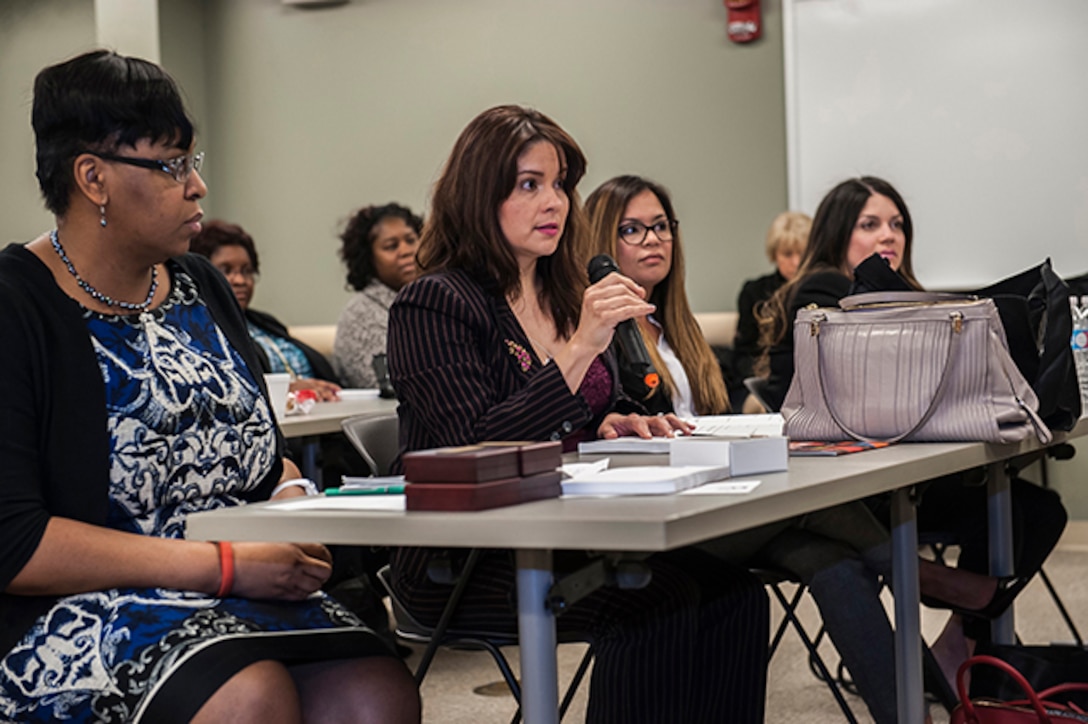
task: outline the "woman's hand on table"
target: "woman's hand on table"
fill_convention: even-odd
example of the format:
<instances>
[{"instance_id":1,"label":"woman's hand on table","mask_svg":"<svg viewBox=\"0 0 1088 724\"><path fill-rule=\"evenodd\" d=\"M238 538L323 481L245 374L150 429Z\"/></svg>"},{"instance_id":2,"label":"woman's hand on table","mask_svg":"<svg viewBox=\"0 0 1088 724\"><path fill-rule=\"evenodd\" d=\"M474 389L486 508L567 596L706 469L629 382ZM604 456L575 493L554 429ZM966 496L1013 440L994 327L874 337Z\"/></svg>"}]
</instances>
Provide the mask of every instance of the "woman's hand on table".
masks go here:
<instances>
[{"instance_id":1,"label":"woman's hand on table","mask_svg":"<svg viewBox=\"0 0 1088 724\"><path fill-rule=\"evenodd\" d=\"M303 600L317 590L330 577L332 557L328 549L323 545L314 543L284 543L236 542L232 544L235 570L232 594L251 599Z\"/></svg>"},{"instance_id":2,"label":"woman's hand on table","mask_svg":"<svg viewBox=\"0 0 1088 724\"><path fill-rule=\"evenodd\" d=\"M604 418L597 432L599 439L610 439L626 436L636 436L646 439L653 437L672 437L676 434L688 435L694 430L694 426L682 420L672 413L655 416L647 416L634 413L623 415L619 413L610 413Z\"/></svg>"},{"instance_id":3,"label":"woman's hand on table","mask_svg":"<svg viewBox=\"0 0 1088 724\"><path fill-rule=\"evenodd\" d=\"M289 389L292 392L298 392L301 390L313 390L317 396L318 401L335 401L339 400L339 392L341 388L338 384L324 380L312 378L297 378L291 381Z\"/></svg>"}]
</instances>

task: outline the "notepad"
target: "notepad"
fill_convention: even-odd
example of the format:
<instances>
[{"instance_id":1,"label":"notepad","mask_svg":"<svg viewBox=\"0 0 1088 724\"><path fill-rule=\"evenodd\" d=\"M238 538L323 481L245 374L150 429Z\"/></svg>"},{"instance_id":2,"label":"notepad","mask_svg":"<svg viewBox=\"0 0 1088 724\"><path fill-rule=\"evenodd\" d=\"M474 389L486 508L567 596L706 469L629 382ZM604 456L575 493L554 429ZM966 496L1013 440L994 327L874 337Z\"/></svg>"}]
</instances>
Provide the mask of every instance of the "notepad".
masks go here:
<instances>
[{"instance_id":1,"label":"notepad","mask_svg":"<svg viewBox=\"0 0 1088 724\"><path fill-rule=\"evenodd\" d=\"M684 466L676 467L654 466L634 466L614 468L602 471L583 474L562 482L563 495L655 495L675 493L709 482L725 479L730 474L726 466Z\"/></svg>"},{"instance_id":2,"label":"notepad","mask_svg":"<svg viewBox=\"0 0 1088 724\"><path fill-rule=\"evenodd\" d=\"M646 439L633 436L626 436L612 439L603 439L581 442L578 448L579 454L622 454L626 453L667 454L672 438L666 437L654 437Z\"/></svg>"}]
</instances>

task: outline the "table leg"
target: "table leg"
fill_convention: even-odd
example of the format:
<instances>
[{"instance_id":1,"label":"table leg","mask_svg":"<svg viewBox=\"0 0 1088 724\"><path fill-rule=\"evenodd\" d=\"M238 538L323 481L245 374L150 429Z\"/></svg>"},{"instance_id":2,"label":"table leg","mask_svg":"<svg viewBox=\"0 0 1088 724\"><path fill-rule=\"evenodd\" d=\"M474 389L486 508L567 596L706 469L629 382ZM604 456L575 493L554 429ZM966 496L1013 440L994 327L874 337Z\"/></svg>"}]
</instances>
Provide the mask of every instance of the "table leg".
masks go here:
<instances>
[{"instance_id":1,"label":"table leg","mask_svg":"<svg viewBox=\"0 0 1088 724\"><path fill-rule=\"evenodd\" d=\"M918 554L916 512L910 489L898 489L892 495L892 528L893 582L895 617L895 641L896 685L898 721L904 724L921 724L925 718L919 601Z\"/></svg>"},{"instance_id":2,"label":"table leg","mask_svg":"<svg viewBox=\"0 0 1088 724\"><path fill-rule=\"evenodd\" d=\"M988 466L987 484L988 488L987 510L988 520L989 565L991 576L1005 576L1014 574L1011 487L1011 481L1003 463L993 463ZM1003 615L991 622L992 641L1001 644L1015 644L1014 614L1011 606Z\"/></svg>"},{"instance_id":3,"label":"table leg","mask_svg":"<svg viewBox=\"0 0 1088 724\"><path fill-rule=\"evenodd\" d=\"M317 435L304 437L302 441L303 453L300 468L303 475L313 481L319 489L323 489L322 471L317 462L320 446L320 439Z\"/></svg>"},{"instance_id":4,"label":"table leg","mask_svg":"<svg viewBox=\"0 0 1088 724\"><path fill-rule=\"evenodd\" d=\"M553 581L551 550L520 550L516 551L519 641L521 670L522 710L526 724L558 724L558 697L555 617L546 606L546 598Z\"/></svg>"}]
</instances>

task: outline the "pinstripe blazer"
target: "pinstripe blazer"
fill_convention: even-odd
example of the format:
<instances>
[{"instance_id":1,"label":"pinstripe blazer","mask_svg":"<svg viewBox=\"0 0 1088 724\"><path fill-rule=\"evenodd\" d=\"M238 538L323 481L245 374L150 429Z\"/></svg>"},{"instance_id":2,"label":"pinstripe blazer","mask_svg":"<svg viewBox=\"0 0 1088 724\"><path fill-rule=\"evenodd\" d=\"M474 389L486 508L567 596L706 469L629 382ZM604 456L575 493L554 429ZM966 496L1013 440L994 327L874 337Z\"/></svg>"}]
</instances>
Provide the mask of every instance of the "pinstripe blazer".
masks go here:
<instances>
[{"instance_id":1,"label":"pinstripe blazer","mask_svg":"<svg viewBox=\"0 0 1088 724\"><path fill-rule=\"evenodd\" d=\"M400 452L490 440L560 440L586 427L594 434L600 421L580 394L571 394L557 364L542 365L504 296L459 270L426 275L402 289L390 310L388 353L391 378L400 400ZM613 379L613 403L608 412L645 412L638 405L621 394L612 356L604 357Z\"/></svg>"}]
</instances>

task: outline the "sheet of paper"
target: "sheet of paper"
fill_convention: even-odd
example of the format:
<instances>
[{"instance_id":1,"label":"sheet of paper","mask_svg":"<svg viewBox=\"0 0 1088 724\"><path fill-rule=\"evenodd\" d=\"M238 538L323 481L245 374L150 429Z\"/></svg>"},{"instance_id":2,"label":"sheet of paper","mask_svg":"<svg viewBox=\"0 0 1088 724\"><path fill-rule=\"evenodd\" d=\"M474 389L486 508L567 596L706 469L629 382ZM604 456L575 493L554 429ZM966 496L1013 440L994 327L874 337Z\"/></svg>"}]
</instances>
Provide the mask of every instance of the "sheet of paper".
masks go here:
<instances>
[{"instance_id":1,"label":"sheet of paper","mask_svg":"<svg viewBox=\"0 0 1088 724\"><path fill-rule=\"evenodd\" d=\"M647 439L631 436L624 436L618 438L587 441L579 443L578 454L617 454L632 453L659 454L668 453L672 438L664 437L654 437Z\"/></svg>"},{"instance_id":2,"label":"sheet of paper","mask_svg":"<svg viewBox=\"0 0 1088 724\"><path fill-rule=\"evenodd\" d=\"M336 510L381 511L405 511L405 494L390 494L388 495L366 495L328 496L323 495L299 497L274 503L267 507L276 510L287 510L291 511L308 510Z\"/></svg>"},{"instance_id":3,"label":"sheet of paper","mask_svg":"<svg viewBox=\"0 0 1088 724\"><path fill-rule=\"evenodd\" d=\"M353 488L362 489L384 487L392 485L403 485L405 480L403 475L391 476L370 476L366 477L341 475L341 486L345 488Z\"/></svg>"},{"instance_id":4,"label":"sheet of paper","mask_svg":"<svg viewBox=\"0 0 1088 724\"><path fill-rule=\"evenodd\" d=\"M584 475L601 472L608 469L610 462L610 458L606 458L590 463L565 463L559 468L564 477L572 478L580 475Z\"/></svg>"},{"instance_id":5,"label":"sheet of paper","mask_svg":"<svg viewBox=\"0 0 1088 724\"><path fill-rule=\"evenodd\" d=\"M762 481L742 481L734 482L730 481L712 482L682 491L679 495L703 495L726 494L746 494L752 492Z\"/></svg>"},{"instance_id":6,"label":"sheet of paper","mask_svg":"<svg viewBox=\"0 0 1088 724\"><path fill-rule=\"evenodd\" d=\"M757 415L723 415L698 417L688 420L697 426L693 434L732 437L781 436L784 422L780 413Z\"/></svg>"}]
</instances>

